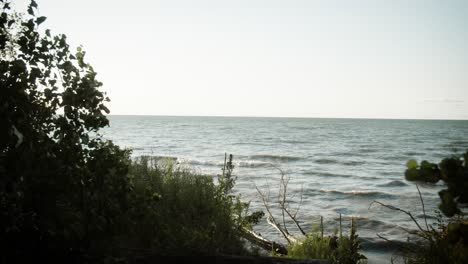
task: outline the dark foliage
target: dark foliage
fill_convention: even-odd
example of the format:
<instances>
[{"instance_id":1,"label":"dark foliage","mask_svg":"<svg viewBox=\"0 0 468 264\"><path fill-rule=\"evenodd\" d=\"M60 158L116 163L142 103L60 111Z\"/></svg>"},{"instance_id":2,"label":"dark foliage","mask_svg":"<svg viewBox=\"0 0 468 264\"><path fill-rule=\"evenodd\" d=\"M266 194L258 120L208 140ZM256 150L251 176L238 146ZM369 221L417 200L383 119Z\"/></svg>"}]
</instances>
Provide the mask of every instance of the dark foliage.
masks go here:
<instances>
[{"instance_id":1,"label":"dark foliage","mask_svg":"<svg viewBox=\"0 0 468 264\"><path fill-rule=\"evenodd\" d=\"M407 169L405 172L405 178L410 181L421 181L434 183L443 180L447 188L439 192L439 194L441 201L439 208L445 215L450 217L460 213L459 204L464 204L468 203L468 168L467 164L468 158L468 151L462 156L454 156L444 159L438 164L431 163L427 161L422 161L420 165L414 160L407 161Z\"/></svg>"},{"instance_id":2,"label":"dark foliage","mask_svg":"<svg viewBox=\"0 0 468 264\"><path fill-rule=\"evenodd\" d=\"M59 252L63 255L74 254L100 248L104 240L108 241L114 234L112 224L126 206L126 193L128 189L126 178L129 162L128 153L109 142L104 142L96 132L109 123L104 113L110 112L103 103L108 100L100 88L102 84L96 79L96 72L84 61L85 52L80 48L75 52L70 51L65 35L53 36L48 29L42 37L38 32L38 27L46 18L36 16L37 4L31 0L27 14L18 14L11 10L8 1L1 0L0 39L0 88L0 232L1 248L10 254L20 256L27 252L40 254Z\"/></svg>"},{"instance_id":3,"label":"dark foliage","mask_svg":"<svg viewBox=\"0 0 468 264\"><path fill-rule=\"evenodd\" d=\"M98 132L109 123L105 115L109 111L104 104L108 99L100 89L102 84L96 79L96 71L84 60L85 52L80 48L72 53L64 35L52 35L48 29L44 35L39 34L38 27L46 18L37 16L37 4L32 0L26 14L15 13L10 7L9 1L0 0L0 235L1 261L16 262L21 259L38 260L42 258L57 258L67 262L101 262L103 258L125 257L122 252L133 252L131 248L162 255L166 254L189 255L193 254L242 253L244 248L238 231L241 225L248 223L242 216L247 206L236 197L228 194L234 182L225 176L231 175L232 165L228 166L220 187L214 184L212 178L199 175L173 167L151 167L146 160L131 163L130 152L102 139Z\"/></svg>"},{"instance_id":4,"label":"dark foliage","mask_svg":"<svg viewBox=\"0 0 468 264\"><path fill-rule=\"evenodd\" d=\"M443 214L450 218L445 221L440 212L437 212L438 226L435 228L426 224L427 229L423 229L419 226L420 232L416 233L419 238L416 243L412 243L406 246L403 251L406 256L406 262L411 263L468 263L468 222L466 218L466 213L461 210L462 206L466 205L468 201L468 169L467 165L468 157L468 150L464 155L460 156L454 155L451 157L443 159L439 164L434 164L427 161L422 161L420 165L414 160L407 161L407 169L405 172L405 179L412 181L437 182L441 180L446 184L446 188L440 191L439 194L441 201L439 208Z\"/></svg>"}]
</instances>

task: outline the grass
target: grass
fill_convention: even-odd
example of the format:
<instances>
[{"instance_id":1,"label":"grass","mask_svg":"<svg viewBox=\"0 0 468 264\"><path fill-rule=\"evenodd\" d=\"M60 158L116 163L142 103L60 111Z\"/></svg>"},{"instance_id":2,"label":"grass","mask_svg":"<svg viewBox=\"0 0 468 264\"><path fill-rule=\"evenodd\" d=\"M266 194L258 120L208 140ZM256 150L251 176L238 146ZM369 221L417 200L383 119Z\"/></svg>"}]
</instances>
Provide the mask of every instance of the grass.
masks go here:
<instances>
[{"instance_id":1,"label":"grass","mask_svg":"<svg viewBox=\"0 0 468 264\"><path fill-rule=\"evenodd\" d=\"M141 157L132 163L129 174L131 190L131 204L126 225L133 231L125 233L126 246L149 249L163 255L192 255L196 254L211 255L220 253L227 254L248 254L240 235L241 225L241 213L239 201L223 192L213 181L213 177L200 174L187 167L177 166L170 162L161 163L150 157Z\"/></svg>"},{"instance_id":2,"label":"grass","mask_svg":"<svg viewBox=\"0 0 468 264\"><path fill-rule=\"evenodd\" d=\"M336 234L329 236L323 236L323 233L319 233L317 232L308 234L305 238L295 243L290 244L288 247L288 257L305 259L309 258L316 259L326 259L331 260L332 263L340 263L342 264L347 263L351 264L358 263L366 263L366 258L358 252L360 248L355 226L355 220L351 219L351 228L349 236L343 236L341 230L339 238Z\"/></svg>"}]
</instances>

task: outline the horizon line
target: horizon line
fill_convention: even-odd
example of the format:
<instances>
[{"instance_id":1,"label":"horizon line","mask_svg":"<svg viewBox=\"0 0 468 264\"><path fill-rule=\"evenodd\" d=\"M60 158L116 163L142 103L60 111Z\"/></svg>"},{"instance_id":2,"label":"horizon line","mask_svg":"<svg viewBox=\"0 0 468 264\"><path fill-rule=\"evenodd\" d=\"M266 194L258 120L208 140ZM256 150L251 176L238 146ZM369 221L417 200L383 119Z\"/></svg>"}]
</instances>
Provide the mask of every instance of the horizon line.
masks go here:
<instances>
[{"instance_id":1,"label":"horizon line","mask_svg":"<svg viewBox=\"0 0 468 264\"><path fill-rule=\"evenodd\" d=\"M435 118L402 118L380 117L315 117L311 116L307 117L295 116L257 116L251 115L253 116L221 115L175 115L153 114L106 114L106 116L137 116L160 117L196 117L217 118L215 117L222 118L271 118L284 119L288 118L295 119L354 119L377 120L415 120L438 121L468 121L468 119L461 119L453 118L449 119Z\"/></svg>"}]
</instances>

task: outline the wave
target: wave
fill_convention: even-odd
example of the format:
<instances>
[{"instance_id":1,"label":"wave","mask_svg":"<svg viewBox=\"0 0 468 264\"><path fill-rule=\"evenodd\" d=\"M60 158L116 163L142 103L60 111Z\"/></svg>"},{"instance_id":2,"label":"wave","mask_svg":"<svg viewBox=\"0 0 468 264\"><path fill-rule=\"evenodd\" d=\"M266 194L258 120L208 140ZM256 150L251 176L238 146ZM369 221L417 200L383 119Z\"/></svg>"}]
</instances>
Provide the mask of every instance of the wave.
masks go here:
<instances>
[{"instance_id":1,"label":"wave","mask_svg":"<svg viewBox=\"0 0 468 264\"><path fill-rule=\"evenodd\" d=\"M339 160L331 158L322 158L320 159L316 159L315 162L319 164L339 164L347 166L354 166L363 165L367 162L363 161L349 160Z\"/></svg>"},{"instance_id":2,"label":"wave","mask_svg":"<svg viewBox=\"0 0 468 264\"><path fill-rule=\"evenodd\" d=\"M459 147L463 147L464 145L468 145L468 141L462 140L456 140L452 141L448 143L443 145L443 147L448 148Z\"/></svg>"},{"instance_id":3,"label":"wave","mask_svg":"<svg viewBox=\"0 0 468 264\"><path fill-rule=\"evenodd\" d=\"M371 218L363 217L356 217L356 220L357 228L364 228L372 230L389 230L393 228L398 228L398 225L375 219Z\"/></svg>"},{"instance_id":4,"label":"wave","mask_svg":"<svg viewBox=\"0 0 468 264\"><path fill-rule=\"evenodd\" d=\"M161 156L156 155L152 155L154 156L150 156L156 159L165 159L174 160L178 160L178 158L173 156L159 155Z\"/></svg>"},{"instance_id":5,"label":"wave","mask_svg":"<svg viewBox=\"0 0 468 264\"><path fill-rule=\"evenodd\" d=\"M387 176L392 176L401 174L400 172L388 171L383 171L379 172L380 175Z\"/></svg>"},{"instance_id":6,"label":"wave","mask_svg":"<svg viewBox=\"0 0 468 264\"><path fill-rule=\"evenodd\" d=\"M263 154L258 154L260 155L255 155L249 156L250 159L259 160L263 160L279 162L285 162L298 161L303 159L303 157L281 155Z\"/></svg>"},{"instance_id":7,"label":"wave","mask_svg":"<svg viewBox=\"0 0 468 264\"><path fill-rule=\"evenodd\" d=\"M303 171L302 174L305 175L317 176L326 177L332 177L347 178L351 178L371 180L382 179L381 177L371 176L363 176L348 174L335 173L318 171Z\"/></svg>"},{"instance_id":8,"label":"wave","mask_svg":"<svg viewBox=\"0 0 468 264\"><path fill-rule=\"evenodd\" d=\"M306 144L310 143L309 141L297 140L281 140L278 142L282 143L291 144Z\"/></svg>"},{"instance_id":9,"label":"wave","mask_svg":"<svg viewBox=\"0 0 468 264\"><path fill-rule=\"evenodd\" d=\"M179 159L178 162L179 163L187 164L192 165L213 166L223 166L224 164L224 162L218 161L200 160L192 159Z\"/></svg>"},{"instance_id":10,"label":"wave","mask_svg":"<svg viewBox=\"0 0 468 264\"><path fill-rule=\"evenodd\" d=\"M251 168L259 168L272 167L273 165L272 163L268 162L264 162L258 161L251 160L247 161L239 161L234 164L240 167Z\"/></svg>"},{"instance_id":11,"label":"wave","mask_svg":"<svg viewBox=\"0 0 468 264\"><path fill-rule=\"evenodd\" d=\"M321 189L317 192L324 194L329 194L342 197L347 199L350 198L362 197L365 198L371 198L375 199L380 198L387 198L391 199L396 197L395 195L388 193L376 191L345 191L329 190Z\"/></svg>"},{"instance_id":12,"label":"wave","mask_svg":"<svg viewBox=\"0 0 468 264\"><path fill-rule=\"evenodd\" d=\"M263 168L272 167L273 165L272 163L252 160L240 160L232 162L234 163L234 167L251 168ZM182 159L178 162L193 165L203 166L216 167L220 167L224 166L224 161L201 160L191 159Z\"/></svg>"},{"instance_id":13,"label":"wave","mask_svg":"<svg viewBox=\"0 0 468 264\"><path fill-rule=\"evenodd\" d=\"M359 148L357 152L360 153L373 153L381 151L379 149L371 148L361 148L360 150Z\"/></svg>"},{"instance_id":14,"label":"wave","mask_svg":"<svg viewBox=\"0 0 468 264\"><path fill-rule=\"evenodd\" d=\"M266 146L270 145L270 144L258 142L234 142L236 143L232 143L232 145L244 145L253 146L251 145L260 146Z\"/></svg>"},{"instance_id":15,"label":"wave","mask_svg":"<svg viewBox=\"0 0 468 264\"><path fill-rule=\"evenodd\" d=\"M366 163L363 161L346 161L342 163L343 165L350 166L364 165Z\"/></svg>"},{"instance_id":16,"label":"wave","mask_svg":"<svg viewBox=\"0 0 468 264\"><path fill-rule=\"evenodd\" d=\"M320 176L327 177L347 177L345 178L353 177L352 175L338 174L328 172L314 171L306 171L301 174L306 175Z\"/></svg>"},{"instance_id":17,"label":"wave","mask_svg":"<svg viewBox=\"0 0 468 264\"><path fill-rule=\"evenodd\" d=\"M131 147L131 150L145 150L145 148L141 147Z\"/></svg>"},{"instance_id":18,"label":"wave","mask_svg":"<svg viewBox=\"0 0 468 264\"><path fill-rule=\"evenodd\" d=\"M413 157L416 156L418 157L424 155L424 153L411 151L407 151L409 152L405 152L403 153L404 155Z\"/></svg>"},{"instance_id":19,"label":"wave","mask_svg":"<svg viewBox=\"0 0 468 264\"><path fill-rule=\"evenodd\" d=\"M389 181L389 182L377 185L379 187L399 187L408 186L408 184L402 181L398 180L391 180L393 181Z\"/></svg>"},{"instance_id":20,"label":"wave","mask_svg":"<svg viewBox=\"0 0 468 264\"><path fill-rule=\"evenodd\" d=\"M179 160L178 158L173 156L159 155L138 155L138 156L133 157L137 159L141 157L148 157L153 160L156 161L166 161L166 160L174 162L179 162Z\"/></svg>"},{"instance_id":21,"label":"wave","mask_svg":"<svg viewBox=\"0 0 468 264\"><path fill-rule=\"evenodd\" d=\"M386 164L390 161L406 161L412 157L415 157L411 155L400 154L396 154L394 155L390 155L392 156L387 155L379 156L380 160L381 159L385 161L381 164Z\"/></svg>"},{"instance_id":22,"label":"wave","mask_svg":"<svg viewBox=\"0 0 468 264\"><path fill-rule=\"evenodd\" d=\"M326 158L322 158L320 159L316 159L315 162L321 164L335 164L339 163L339 161L335 159Z\"/></svg>"}]
</instances>

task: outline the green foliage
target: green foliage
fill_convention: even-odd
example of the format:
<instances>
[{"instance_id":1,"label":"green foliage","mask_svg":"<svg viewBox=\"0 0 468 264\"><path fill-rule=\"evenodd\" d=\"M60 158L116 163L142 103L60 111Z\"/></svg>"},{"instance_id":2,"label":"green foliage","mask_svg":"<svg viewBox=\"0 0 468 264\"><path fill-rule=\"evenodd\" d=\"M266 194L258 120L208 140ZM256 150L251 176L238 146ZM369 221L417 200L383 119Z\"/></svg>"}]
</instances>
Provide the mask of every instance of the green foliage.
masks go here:
<instances>
[{"instance_id":1,"label":"green foliage","mask_svg":"<svg viewBox=\"0 0 468 264\"><path fill-rule=\"evenodd\" d=\"M296 243L293 243L288 246L288 257L297 258L327 259L332 261L332 263L347 263L351 264L356 263L361 263L365 262L366 257L359 253L360 247L354 221L352 218L352 222L349 237L340 235L340 238L335 235L331 236L323 236L319 233L312 233L307 235L303 240Z\"/></svg>"},{"instance_id":2,"label":"green foliage","mask_svg":"<svg viewBox=\"0 0 468 264\"><path fill-rule=\"evenodd\" d=\"M48 30L44 36L39 34L38 27L46 18L36 16L37 3L31 1L27 14L19 14L11 10L8 1L0 0L0 31L0 88L0 154L0 241L2 249L13 255L21 255L21 250L32 252L60 252L64 254L75 254L94 248L99 248L104 237L107 242L114 236L111 226L125 206L126 175L129 163L128 152L102 140L97 131L108 124L105 114L109 112L104 103L109 100L100 89L102 84L96 79L96 73L84 59L85 52L80 49L72 53L64 35L53 36Z\"/></svg>"},{"instance_id":3,"label":"green foliage","mask_svg":"<svg viewBox=\"0 0 468 264\"><path fill-rule=\"evenodd\" d=\"M418 164L418 162L416 160L412 159L410 161L409 159L407 163L406 164L406 165L408 169L417 168Z\"/></svg>"},{"instance_id":4,"label":"green foliage","mask_svg":"<svg viewBox=\"0 0 468 264\"><path fill-rule=\"evenodd\" d=\"M405 179L412 181L418 181L435 182L442 180L446 184L446 188L440 191L439 194L441 201L439 208L444 215L452 218L445 223L440 212L437 211L438 227L427 226L427 230L421 229L417 233L419 238L417 242L410 245L404 248L407 263L468 263L468 221L465 215L460 209L460 204L466 204L468 201L468 169L467 165L468 157L468 151L462 156L455 155L451 157L443 159L439 164L434 164L423 160L420 165L413 166L414 162L409 166L410 160L407 164L408 169L405 172Z\"/></svg>"},{"instance_id":5,"label":"green foliage","mask_svg":"<svg viewBox=\"0 0 468 264\"><path fill-rule=\"evenodd\" d=\"M218 187L220 191L226 194L230 192L234 186L236 180L233 174L234 165L233 164L233 156L231 153L229 156L229 160L227 160L227 154L225 154L225 157L224 166L222 170L222 174L218 177Z\"/></svg>"},{"instance_id":6,"label":"green foliage","mask_svg":"<svg viewBox=\"0 0 468 264\"><path fill-rule=\"evenodd\" d=\"M62 262L86 262L92 257L111 256L123 248L137 248L159 254L179 255L229 253L244 253L245 249L240 238L240 229L258 219L257 215L246 216L248 204L240 202L239 197L229 194L234 184L232 160L222 177L219 185L214 184L212 177L203 176L172 164L158 165L155 160L146 157L135 161L130 160L130 151L122 149L99 136L99 129L109 124L105 114L110 112L104 104L108 99L100 89L102 84L96 79L96 72L85 60L85 52L80 48L72 53L64 35L54 35L47 29L44 35L39 34L38 27L46 18L37 16L37 3L30 1L27 14L19 14L10 9L9 1L0 0L0 145L0 247L2 251L2 260L9 259L15 262L22 258L38 259L52 256L63 257Z\"/></svg>"},{"instance_id":7,"label":"green foliage","mask_svg":"<svg viewBox=\"0 0 468 264\"><path fill-rule=\"evenodd\" d=\"M432 164L425 160L424 159L419 166L416 160L409 160L406 165L407 169L405 172L405 178L410 181L421 181L435 183L440 180L440 171L436 164Z\"/></svg>"},{"instance_id":8,"label":"green foliage","mask_svg":"<svg viewBox=\"0 0 468 264\"><path fill-rule=\"evenodd\" d=\"M438 223L437 228L430 227L429 229L419 234L419 240L414 243L408 244L403 250L406 263L422 263L426 264L447 263L455 263L457 264L468 263L468 245L466 241L468 241L468 220L465 218L450 219L448 222L444 222L444 217L443 218L439 211L437 217Z\"/></svg>"},{"instance_id":9,"label":"green foliage","mask_svg":"<svg viewBox=\"0 0 468 264\"><path fill-rule=\"evenodd\" d=\"M439 192L439 194L441 201L439 208L445 215L450 217L461 213L459 206L460 203L464 204L468 202L468 169L467 165L468 155L468 151L462 156L453 156L442 160L438 165L423 160L419 166L415 160L411 160L406 163L408 168L405 172L405 178L410 181L422 181L435 183L442 179L447 187L447 188Z\"/></svg>"},{"instance_id":10,"label":"green foliage","mask_svg":"<svg viewBox=\"0 0 468 264\"><path fill-rule=\"evenodd\" d=\"M333 255L333 250L330 246L332 239L331 237L323 237L323 239L319 233L315 233L307 236L304 240L297 243L290 244L288 247L288 257L297 258L304 258L325 259L331 259Z\"/></svg>"},{"instance_id":11,"label":"green foliage","mask_svg":"<svg viewBox=\"0 0 468 264\"><path fill-rule=\"evenodd\" d=\"M130 169L131 193L131 206L127 214L129 223L124 226L133 231L125 233L126 247L146 248L157 254L170 255L214 254L220 253L243 254L247 253L240 236L243 209L238 211L237 207L242 207L237 200L220 193L211 176L200 175L187 168L176 166L169 162L165 164L158 164L156 159L149 157L139 157L132 165Z\"/></svg>"}]
</instances>

